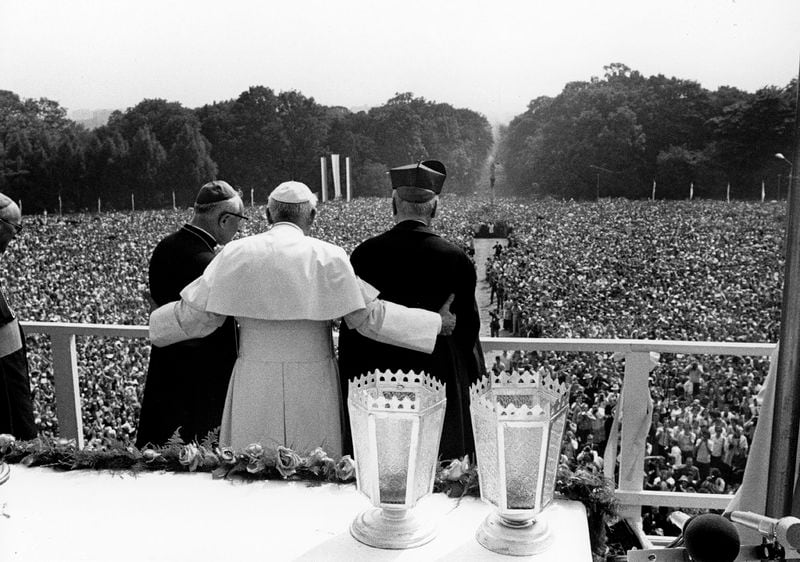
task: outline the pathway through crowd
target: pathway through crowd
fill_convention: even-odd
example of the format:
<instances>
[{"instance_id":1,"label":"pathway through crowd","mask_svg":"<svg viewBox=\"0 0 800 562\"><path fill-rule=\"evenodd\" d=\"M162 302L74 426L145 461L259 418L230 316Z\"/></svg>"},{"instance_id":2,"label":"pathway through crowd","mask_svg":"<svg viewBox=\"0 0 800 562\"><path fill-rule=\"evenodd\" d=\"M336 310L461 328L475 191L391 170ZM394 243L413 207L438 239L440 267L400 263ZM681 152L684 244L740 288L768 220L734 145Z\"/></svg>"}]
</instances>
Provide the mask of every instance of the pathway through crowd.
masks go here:
<instances>
[{"instance_id":1,"label":"pathway through crowd","mask_svg":"<svg viewBox=\"0 0 800 562\"><path fill-rule=\"evenodd\" d=\"M491 335L490 326L491 317L489 312L496 309L496 301L490 305L491 293L491 288L486 278L486 263L489 257L493 255L493 248L497 242L504 246L508 243L507 239L487 238L474 238L473 243L475 251L474 259L476 266L477 277L476 292L476 299L479 310L481 322L480 336L488 337ZM511 334L501 329L500 334L501 337L509 337Z\"/></svg>"}]
</instances>

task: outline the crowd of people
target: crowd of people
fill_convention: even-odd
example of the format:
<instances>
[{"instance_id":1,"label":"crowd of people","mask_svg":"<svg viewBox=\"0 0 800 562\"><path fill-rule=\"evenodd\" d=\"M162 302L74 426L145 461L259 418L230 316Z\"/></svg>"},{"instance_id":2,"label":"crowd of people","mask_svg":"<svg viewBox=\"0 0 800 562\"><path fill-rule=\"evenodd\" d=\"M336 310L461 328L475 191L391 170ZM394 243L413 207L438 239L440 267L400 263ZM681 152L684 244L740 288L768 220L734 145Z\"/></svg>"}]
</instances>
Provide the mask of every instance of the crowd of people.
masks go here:
<instances>
[{"instance_id":1,"label":"crowd of people","mask_svg":"<svg viewBox=\"0 0 800 562\"><path fill-rule=\"evenodd\" d=\"M491 287L494 330L501 336L586 338L637 338L700 341L774 342L778 339L783 265L784 207L778 204L732 203L704 201L657 203L610 200L593 205L561 203L532 205L517 221L507 247L496 245L487 265L486 278ZM757 396L770 365L766 357L662 355L649 380L654 407L652 425L647 441L645 490L732 493L739 486L758 417ZM563 374L571 384L570 424L563 447L564 461L601 471L605 446L612 425L622 383L623 367L606 354L517 353L495 358L494 370L506 368L548 369ZM653 509L645 519L646 533L662 533L668 525L664 510Z\"/></svg>"},{"instance_id":2,"label":"crowd of people","mask_svg":"<svg viewBox=\"0 0 800 562\"><path fill-rule=\"evenodd\" d=\"M469 250L476 224L501 219L513 227L507 247L497 247L486 268L496 313L503 323L499 334L524 337L641 338L706 341L775 342L778 337L785 209L782 204L708 201L664 202L605 200L597 203L501 200L492 205L482 199L446 198L434 226L441 235ZM191 210L25 217L25 227L5 259L4 287L21 320L146 325L150 308L146 299L148 262L157 241L189 219ZM651 391L655 404L653 425L648 442L647 485L648 489L729 492L737 486L757 416L755 398L768 368L766 358L663 356L652 374ZM78 337L78 362L84 429L87 440L109 438L134 441L150 348L145 339ZM515 353L499 354L492 368L551 369L571 383L571 419L563 451L570 462L600 467L622 380L623 366L605 353ZM348 203L337 201L321 205L312 235L351 250L363 240L391 227L390 199L358 199ZM43 435L57 434L49 338L29 333L28 343L36 420ZM263 207L248 208L242 235L260 232L268 227Z\"/></svg>"}]
</instances>

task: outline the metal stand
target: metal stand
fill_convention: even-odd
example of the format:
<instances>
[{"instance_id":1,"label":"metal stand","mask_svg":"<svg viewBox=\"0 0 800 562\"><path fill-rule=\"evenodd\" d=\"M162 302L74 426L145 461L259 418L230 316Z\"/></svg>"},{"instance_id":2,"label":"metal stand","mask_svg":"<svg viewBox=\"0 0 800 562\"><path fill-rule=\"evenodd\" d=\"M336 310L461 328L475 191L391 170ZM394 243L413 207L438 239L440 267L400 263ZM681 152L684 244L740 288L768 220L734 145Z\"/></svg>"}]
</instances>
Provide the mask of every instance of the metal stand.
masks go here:
<instances>
[{"instance_id":1,"label":"metal stand","mask_svg":"<svg viewBox=\"0 0 800 562\"><path fill-rule=\"evenodd\" d=\"M484 521L476 533L476 539L484 547L494 552L505 555L524 556L537 554L545 551L553 545L554 538L545 520L539 520L517 521L505 518L496 513L492 513Z\"/></svg>"},{"instance_id":2,"label":"metal stand","mask_svg":"<svg viewBox=\"0 0 800 562\"><path fill-rule=\"evenodd\" d=\"M10 476L10 467L3 461L0 465L0 485L4 484L8 480Z\"/></svg>"},{"instance_id":3,"label":"metal stand","mask_svg":"<svg viewBox=\"0 0 800 562\"><path fill-rule=\"evenodd\" d=\"M352 536L359 541L371 547L387 549L403 549L419 547L431 541L435 535L435 526L430 522L419 520L407 509L374 508L361 512L352 523L350 529Z\"/></svg>"}]
</instances>

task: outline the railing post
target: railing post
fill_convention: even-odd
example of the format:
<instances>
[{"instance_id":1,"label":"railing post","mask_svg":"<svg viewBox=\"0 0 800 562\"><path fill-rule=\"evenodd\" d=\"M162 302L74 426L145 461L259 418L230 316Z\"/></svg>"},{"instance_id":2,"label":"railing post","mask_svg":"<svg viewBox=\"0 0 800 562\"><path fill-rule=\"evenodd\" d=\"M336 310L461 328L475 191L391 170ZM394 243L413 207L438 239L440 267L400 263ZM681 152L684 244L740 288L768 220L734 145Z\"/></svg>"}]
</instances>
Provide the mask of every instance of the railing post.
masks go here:
<instances>
[{"instance_id":1,"label":"railing post","mask_svg":"<svg viewBox=\"0 0 800 562\"><path fill-rule=\"evenodd\" d=\"M646 439L652 420L653 403L650 395L648 375L658 363L658 354L650 352L627 352L625 356L624 378L622 390L622 410L618 489L625 491L643 491L643 486ZM641 506L623 506L621 516L640 523L641 517Z\"/></svg>"},{"instance_id":2,"label":"railing post","mask_svg":"<svg viewBox=\"0 0 800 562\"><path fill-rule=\"evenodd\" d=\"M51 341L57 418L59 422L59 435L64 438L75 439L78 448L84 447L77 362L76 345L76 339L74 334L51 334Z\"/></svg>"}]
</instances>

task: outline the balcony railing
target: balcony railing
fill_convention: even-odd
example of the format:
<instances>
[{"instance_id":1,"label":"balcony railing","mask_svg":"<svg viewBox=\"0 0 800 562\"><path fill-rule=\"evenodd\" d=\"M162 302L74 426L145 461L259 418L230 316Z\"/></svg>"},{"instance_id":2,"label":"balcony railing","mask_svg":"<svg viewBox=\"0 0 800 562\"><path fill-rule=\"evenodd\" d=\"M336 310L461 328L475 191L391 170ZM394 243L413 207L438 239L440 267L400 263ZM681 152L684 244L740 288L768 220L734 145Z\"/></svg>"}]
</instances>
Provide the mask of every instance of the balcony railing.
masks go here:
<instances>
[{"instance_id":1,"label":"balcony railing","mask_svg":"<svg viewBox=\"0 0 800 562\"><path fill-rule=\"evenodd\" d=\"M624 363L624 379L621 391L622 408L620 449L618 458L620 469L615 493L623 506L623 516L634 520L639 518L641 506L665 506L681 508L725 509L732 496L723 494L656 492L643 490L645 452L642 447L630 447L634 437L641 427L643 416L649 415L645 398L649 396L649 373L655 367L650 352L677 354L706 355L770 356L776 344L616 339L558 339L480 338L485 352L503 351L545 351L617 354ZM51 338L56 405L60 436L76 440L79 447L83 447L83 433L76 350L76 336L148 338L148 328L139 326L30 322L22 322L27 334L45 334ZM613 477L613 463L607 463L606 474Z\"/></svg>"}]
</instances>

